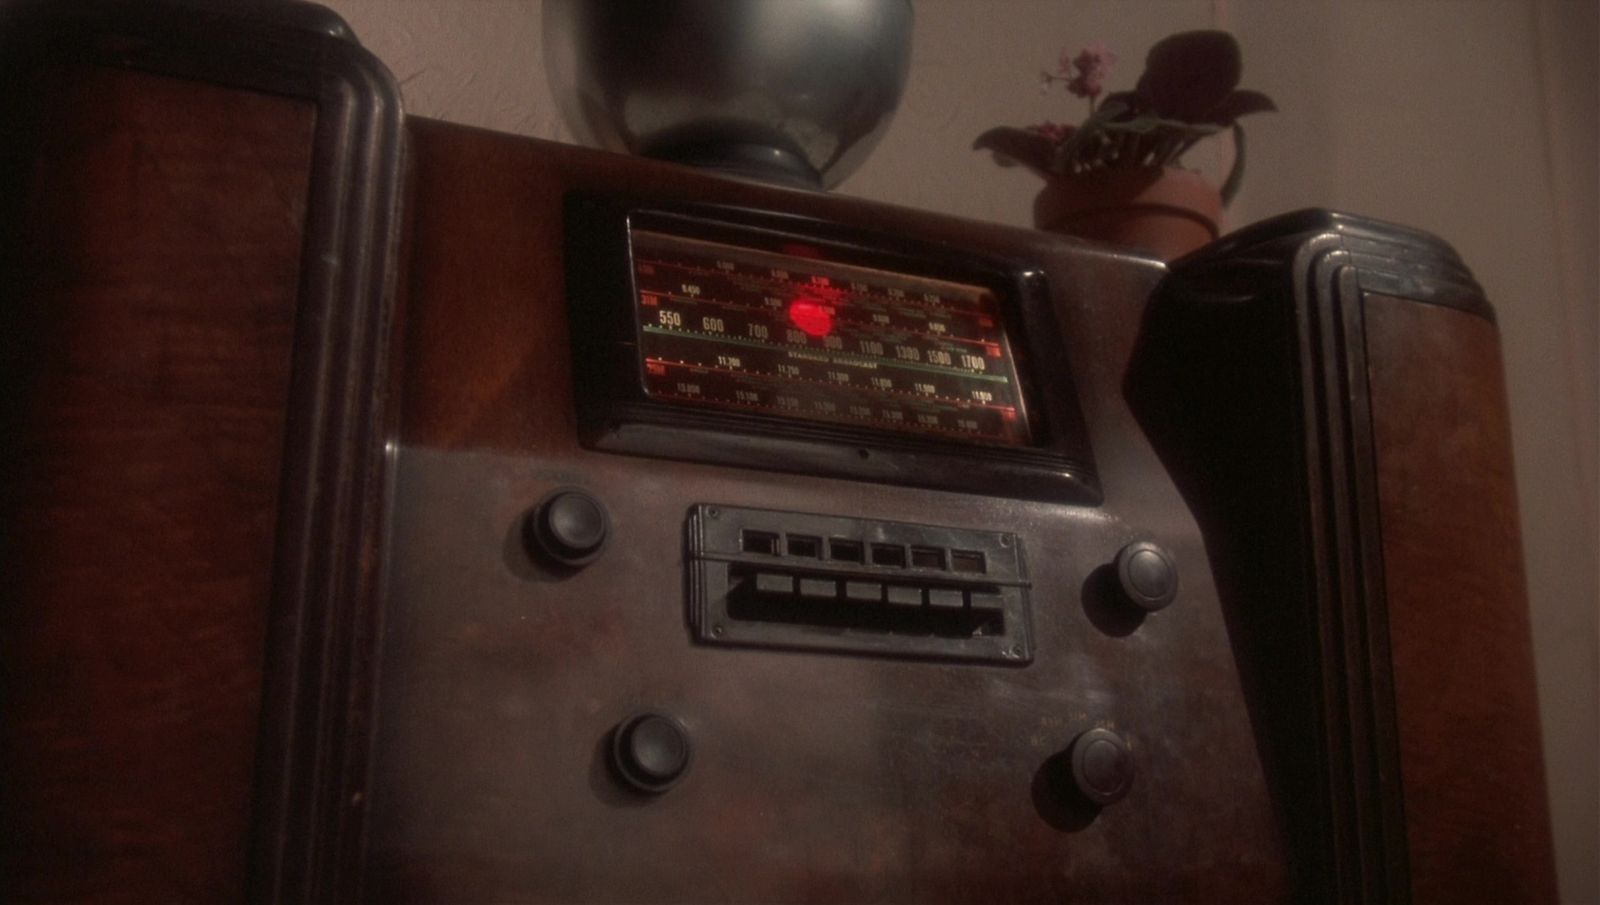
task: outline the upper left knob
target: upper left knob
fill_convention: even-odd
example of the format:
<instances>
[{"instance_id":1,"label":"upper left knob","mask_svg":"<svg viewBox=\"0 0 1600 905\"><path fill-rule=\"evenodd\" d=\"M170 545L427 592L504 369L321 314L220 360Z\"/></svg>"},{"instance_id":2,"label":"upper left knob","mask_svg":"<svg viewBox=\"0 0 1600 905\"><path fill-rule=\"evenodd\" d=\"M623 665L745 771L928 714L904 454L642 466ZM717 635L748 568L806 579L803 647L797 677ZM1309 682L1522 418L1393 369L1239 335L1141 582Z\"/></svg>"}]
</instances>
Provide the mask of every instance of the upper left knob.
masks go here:
<instances>
[{"instance_id":1,"label":"upper left knob","mask_svg":"<svg viewBox=\"0 0 1600 905\"><path fill-rule=\"evenodd\" d=\"M584 490L575 488L562 488L547 495L529 515L524 525L524 541L531 555L565 566L576 567L586 565L598 557L609 539L610 529L609 516L605 507L596 497Z\"/></svg>"}]
</instances>

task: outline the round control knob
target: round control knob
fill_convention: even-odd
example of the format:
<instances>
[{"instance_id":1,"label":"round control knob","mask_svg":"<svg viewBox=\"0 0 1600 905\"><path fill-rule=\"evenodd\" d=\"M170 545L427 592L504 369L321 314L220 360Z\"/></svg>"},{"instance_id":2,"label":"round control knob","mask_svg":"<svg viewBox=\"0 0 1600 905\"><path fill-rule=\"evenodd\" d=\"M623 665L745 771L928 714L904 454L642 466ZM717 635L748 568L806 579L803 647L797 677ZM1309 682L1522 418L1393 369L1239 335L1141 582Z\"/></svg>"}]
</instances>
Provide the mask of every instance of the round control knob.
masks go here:
<instances>
[{"instance_id":1,"label":"round control knob","mask_svg":"<svg viewBox=\"0 0 1600 905\"><path fill-rule=\"evenodd\" d=\"M1107 806L1121 800L1130 790L1134 777L1134 765L1131 752L1126 743L1118 734L1104 728L1096 728L1084 732L1075 739L1070 748L1071 775L1075 790L1091 802L1100 806Z\"/></svg>"},{"instance_id":2,"label":"round control knob","mask_svg":"<svg viewBox=\"0 0 1600 905\"><path fill-rule=\"evenodd\" d=\"M1133 604L1149 613L1163 609L1174 600L1178 589L1178 575L1175 563L1170 554L1154 543L1142 541L1124 546L1116 557L1115 566L1118 583L1123 596Z\"/></svg>"},{"instance_id":3,"label":"round control knob","mask_svg":"<svg viewBox=\"0 0 1600 905\"><path fill-rule=\"evenodd\" d=\"M599 555L608 540L610 529L609 517L605 508L596 497L581 489L565 488L551 493L533 510L524 526L524 538L531 554L565 566L576 567L590 563Z\"/></svg>"},{"instance_id":4,"label":"round control knob","mask_svg":"<svg viewBox=\"0 0 1600 905\"><path fill-rule=\"evenodd\" d=\"M691 744L687 732L675 719L659 713L643 712L633 716L623 722L614 730L611 748L612 764L620 778L638 791L655 794L665 791L676 783L687 772L691 754Z\"/></svg>"}]
</instances>

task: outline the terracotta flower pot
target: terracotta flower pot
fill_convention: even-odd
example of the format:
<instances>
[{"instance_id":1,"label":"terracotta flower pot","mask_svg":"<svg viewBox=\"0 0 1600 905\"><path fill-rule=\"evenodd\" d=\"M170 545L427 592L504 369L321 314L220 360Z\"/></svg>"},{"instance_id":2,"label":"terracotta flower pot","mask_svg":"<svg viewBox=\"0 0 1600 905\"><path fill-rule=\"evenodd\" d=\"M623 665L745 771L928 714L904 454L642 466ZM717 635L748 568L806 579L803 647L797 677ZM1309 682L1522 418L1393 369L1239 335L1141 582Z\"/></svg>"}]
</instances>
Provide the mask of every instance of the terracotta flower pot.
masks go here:
<instances>
[{"instance_id":1,"label":"terracotta flower pot","mask_svg":"<svg viewBox=\"0 0 1600 905\"><path fill-rule=\"evenodd\" d=\"M1035 199L1034 218L1036 228L1115 245L1171 261L1216 239L1222 203L1218 190L1190 171L1169 167L1106 171L1051 180Z\"/></svg>"}]
</instances>

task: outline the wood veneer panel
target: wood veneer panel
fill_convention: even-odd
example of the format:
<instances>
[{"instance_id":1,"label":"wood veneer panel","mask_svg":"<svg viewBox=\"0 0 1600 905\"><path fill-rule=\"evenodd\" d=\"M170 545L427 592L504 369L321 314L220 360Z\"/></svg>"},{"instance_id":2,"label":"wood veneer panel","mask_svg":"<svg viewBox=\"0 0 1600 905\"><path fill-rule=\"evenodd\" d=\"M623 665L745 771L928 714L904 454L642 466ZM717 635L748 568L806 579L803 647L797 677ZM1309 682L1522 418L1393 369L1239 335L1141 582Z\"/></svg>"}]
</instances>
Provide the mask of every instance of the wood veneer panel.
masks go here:
<instances>
[{"instance_id":1,"label":"wood veneer panel","mask_svg":"<svg viewBox=\"0 0 1600 905\"><path fill-rule=\"evenodd\" d=\"M3 400L6 469L0 483L5 599L0 612L0 681L6 718L0 725L0 767L6 780L0 862L8 900L85 902L222 901L242 899L280 466L315 105L134 72L88 68L44 72L35 89L32 171L24 177L15 290L0 298L0 334L11 380Z\"/></svg>"},{"instance_id":2,"label":"wood veneer panel","mask_svg":"<svg viewBox=\"0 0 1600 905\"><path fill-rule=\"evenodd\" d=\"M1366 300L1367 347L1404 794L1415 902L1555 902L1549 823L1503 375L1496 326L1485 318L1454 309L1371 295Z\"/></svg>"}]
</instances>

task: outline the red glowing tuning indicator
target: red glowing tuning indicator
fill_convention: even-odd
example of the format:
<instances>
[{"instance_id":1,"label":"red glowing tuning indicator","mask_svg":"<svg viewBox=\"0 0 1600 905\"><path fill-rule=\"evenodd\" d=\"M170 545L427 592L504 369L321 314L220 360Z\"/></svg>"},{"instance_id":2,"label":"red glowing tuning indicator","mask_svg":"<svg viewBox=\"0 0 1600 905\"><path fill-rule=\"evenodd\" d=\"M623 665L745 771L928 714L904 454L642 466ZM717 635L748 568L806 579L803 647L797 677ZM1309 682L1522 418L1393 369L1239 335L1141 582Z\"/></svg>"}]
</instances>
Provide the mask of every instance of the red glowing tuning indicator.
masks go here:
<instances>
[{"instance_id":1,"label":"red glowing tuning indicator","mask_svg":"<svg viewBox=\"0 0 1600 905\"><path fill-rule=\"evenodd\" d=\"M814 337L823 337L831 334L834 328L834 319L831 307L812 299L798 298L789 305L788 312L789 321L808 335Z\"/></svg>"}]
</instances>

